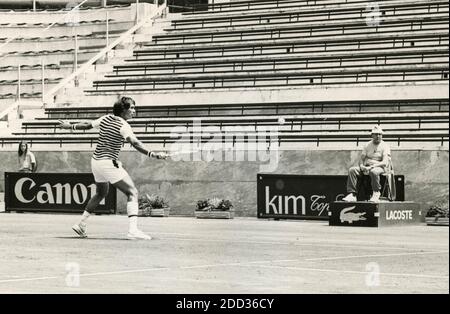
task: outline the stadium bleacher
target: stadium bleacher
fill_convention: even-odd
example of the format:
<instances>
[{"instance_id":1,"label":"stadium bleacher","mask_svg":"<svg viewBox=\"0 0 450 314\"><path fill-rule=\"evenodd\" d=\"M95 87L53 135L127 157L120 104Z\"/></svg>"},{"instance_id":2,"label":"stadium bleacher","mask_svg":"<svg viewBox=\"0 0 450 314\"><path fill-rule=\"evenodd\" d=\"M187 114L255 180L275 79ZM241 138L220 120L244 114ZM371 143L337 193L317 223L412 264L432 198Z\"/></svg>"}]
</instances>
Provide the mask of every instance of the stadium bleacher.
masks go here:
<instances>
[{"instance_id":1,"label":"stadium bleacher","mask_svg":"<svg viewBox=\"0 0 450 314\"><path fill-rule=\"evenodd\" d=\"M78 120L95 118L109 111L95 102L89 106L89 100L99 96L129 93L150 96L154 93L195 93L203 91L217 92L217 98L231 90L289 90L316 87L335 87L358 88L366 86L411 86L423 84L446 84L448 80L448 2L441 0L389 0L375 4L365 0L314 0L252 0L192 5L187 12L170 16L146 39L136 42L130 57L110 65L112 70L83 89L88 103L82 107L58 105L46 109L46 116L21 123L23 128L2 139L2 146L22 138L36 145L40 143L62 145L76 142L93 144L97 135L91 132L77 133L64 132L56 128L58 119ZM378 100L362 98L358 101L319 101L309 100L285 102L242 103L234 99L228 103L214 103L184 104L181 98L179 104L161 105L145 102L139 106L136 119L131 123L144 142L166 144L175 140L170 138L172 128L196 135L192 120L202 118L202 128L217 127L214 132L221 133L225 127L236 127L234 136L248 138L277 127L278 143L329 142L345 142L360 143L365 130L372 124L381 124L387 131L386 140L400 147L408 142L421 146L430 142L439 146L448 146L448 98L385 99L381 96ZM49 78L46 84L56 84L69 74L73 49L65 44L66 24L54 26L51 36L29 39L25 45L22 41L10 42L9 59L0 64L0 71L11 76L4 79L0 94L13 96L17 79L12 77L17 64L24 64L29 73L22 75L24 95L40 95L39 80L33 80L37 67L29 58L35 54L48 55ZM80 51L79 62L84 62L93 55L105 39L104 29L105 19L86 19L78 26ZM109 26L116 25L109 36L116 36L133 25L132 21L119 20L115 17L109 21ZM32 25L5 24L13 32L22 27L42 26L37 19Z\"/></svg>"},{"instance_id":2,"label":"stadium bleacher","mask_svg":"<svg viewBox=\"0 0 450 314\"><path fill-rule=\"evenodd\" d=\"M157 144L166 149L168 144L184 140L190 143L214 141L214 136L224 142L223 136L227 136L233 146L239 143L247 143L258 137L267 137L268 144L275 142L280 146L288 143L291 148L306 142L315 142L318 147L324 143L340 143L344 142L358 145L367 135L367 130L373 124L382 124L387 134L385 140L395 145L405 147L405 143L412 142L444 146L448 139L448 99L437 100L379 101L305 103L270 103L198 105L158 106L138 106L136 118L129 122L136 133L143 142ZM13 137L4 137L1 141L2 146L13 143L20 137L29 141L31 145L50 144L61 145L78 142L93 145L98 137L96 130L74 132L58 129L59 119L69 120L73 123L88 119L94 119L104 114L112 114L109 107L65 107L46 109L46 117L22 123L22 130L15 133Z\"/></svg>"},{"instance_id":3,"label":"stadium bleacher","mask_svg":"<svg viewBox=\"0 0 450 314\"><path fill-rule=\"evenodd\" d=\"M135 24L135 13L130 6L113 6L99 8L85 7L81 6L72 11L65 9L32 11L28 10L0 10L1 27L2 31L0 35L0 72L1 76L0 99L6 100L10 98L10 105L16 98L25 98L40 100L43 96L42 89L49 90L76 69L78 65L83 64L105 47L107 43L113 41ZM0 105L0 109L5 109L5 105Z\"/></svg>"},{"instance_id":4,"label":"stadium bleacher","mask_svg":"<svg viewBox=\"0 0 450 314\"><path fill-rule=\"evenodd\" d=\"M151 43L144 43L141 48L134 51L134 59L127 60L126 65L116 66L113 74L106 75L104 80L95 81L93 88L87 92L147 91L182 89L218 89L222 88L302 86L313 84L347 84L448 81L448 3L440 1L387 1L380 4L380 15L376 25L371 25L367 20L367 8L361 5L362 1L348 2L318 1L303 7L276 12L270 11L271 6L255 12L248 8L249 15L238 12L217 12L217 8L207 13L203 10L201 17L183 14L183 19L171 21L171 27L164 30L165 34L154 34ZM292 0L277 2L260 2L266 5L293 4ZM255 6L259 1L246 3Z\"/></svg>"},{"instance_id":5,"label":"stadium bleacher","mask_svg":"<svg viewBox=\"0 0 450 314\"><path fill-rule=\"evenodd\" d=\"M187 117L230 116L269 115L299 114L308 113L327 113L350 112L359 113L363 112L372 113L401 112L444 112L449 110L448 99L411 99L407 100L359 101L334 101L306 102L252 103L234 104L230 103L186 105L181 104L177 105L151 105L147 106L141 105L137 106L136 118ZM113 110L108 106L99 107L91 106L76 107L74 106L67 107L63 106L58 108L49 108L45 109L46 117L39 119L94 119L105 114L111 114Z\"/></svg>"}]
</instances>

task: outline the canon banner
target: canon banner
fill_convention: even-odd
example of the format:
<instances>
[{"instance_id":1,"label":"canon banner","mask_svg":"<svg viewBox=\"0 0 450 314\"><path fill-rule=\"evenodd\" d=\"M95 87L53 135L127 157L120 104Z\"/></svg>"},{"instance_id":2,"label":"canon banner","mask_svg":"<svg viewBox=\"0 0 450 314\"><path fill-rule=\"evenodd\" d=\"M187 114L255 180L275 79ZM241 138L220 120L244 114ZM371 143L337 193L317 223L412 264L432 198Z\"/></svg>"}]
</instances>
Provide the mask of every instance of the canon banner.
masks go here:
<instances>
[{"instance_id":1,"label":"canon banner","mask_svg":"<svg viewBox=\"0 0 450 314\"><path fill-rule=\"evenodd\" d=\"M346 186L347 176L343 175L293 175L271 174L258 174L257 179L257 214L259 218L302 219L319 219L327 220L330 207L330 203L341 200L346 194ZM404 176L396 176L397 200L401 201L404 200Z\"/></svg>"},{"instance_id":2,"label":"canon banner","mask_svg":"<svg viewBox=\"0 0 450 314\"><path fill-rule=\"evenodd\" d=\"M89 200L96 192L96 187L93 175L89 173L25 173L7 172L5 175L5 211L19 210L22 211L63 212L73 212L82 213ZM96 208L95 213L108 214L116 213L116 189L110 185L109 193L105 200Z\"/></svg>"}]
</instances>

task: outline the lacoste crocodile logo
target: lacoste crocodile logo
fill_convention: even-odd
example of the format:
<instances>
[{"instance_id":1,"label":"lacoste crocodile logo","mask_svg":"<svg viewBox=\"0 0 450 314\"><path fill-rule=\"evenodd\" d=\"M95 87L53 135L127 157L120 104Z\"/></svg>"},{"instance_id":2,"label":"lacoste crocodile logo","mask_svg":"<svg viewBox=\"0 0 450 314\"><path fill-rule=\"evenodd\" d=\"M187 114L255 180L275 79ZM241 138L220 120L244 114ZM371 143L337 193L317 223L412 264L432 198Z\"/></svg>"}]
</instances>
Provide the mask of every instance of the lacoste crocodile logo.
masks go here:
<instances>
[{"instance_id":1,"label":"lacoste crocodile logo","mask_svg":"<svg viewBox=\"0 0 450 314\"><path fill-rule=\"evenodd\" d=\"M340 211L340 219L341 223L343 222L347 222L351 224L355 221L367 220L366 219L366 217L362 217L367 213L348 213L353 210L357 206L350 206L352 207L347 207Z\"/></svg>"}]
</instances>

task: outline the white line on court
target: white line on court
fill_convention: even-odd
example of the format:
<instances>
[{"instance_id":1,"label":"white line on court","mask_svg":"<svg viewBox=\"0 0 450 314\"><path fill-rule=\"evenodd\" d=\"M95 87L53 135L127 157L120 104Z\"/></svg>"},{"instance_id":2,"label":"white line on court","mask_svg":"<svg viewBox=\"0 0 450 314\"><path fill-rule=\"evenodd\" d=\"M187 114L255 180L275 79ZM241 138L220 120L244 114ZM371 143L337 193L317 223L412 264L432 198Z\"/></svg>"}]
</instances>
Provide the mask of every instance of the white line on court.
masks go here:
<instances>
[{"instance_id":1,"label":"white line on court","mask_svg":"<svg viewBox=\"0 0 450 314\"><path fill-rule=\"evenodd\" d=\"M143 269L127 270L115 271L103 272L89 273L83 274L79 274L80 277L89 277L98 276L111 275L122 274L131 273L148 272L152 271L171 270L171 268L162 267L159 267L155 268L149 268ZM38 277L24 278L12 279L0 280L0 283L16 282L33 281L45 280L54 279L60 279L65 277L61 275L59 276L54 276Z\"/></svg>"},{"instance_id":2,"label":"white line on court","mask_svg":"<svg viewBox=\"0 0 450 314\"><path fill-rule=\"evenodd\" d=\"M306 271L315 272L328 272L339 273L360 274L367 275L373 273L368 271L353 271L347 270L325 269L310 268L302 267L297 267L269 265L260 265L257 267L264 268L294 270ZM435 275L410 274L406 273L381 273L380 271L379 275L391 276L402 277L416 277L423 278L444 279L449 279L449 276ZM251 266L247 265L243 264L240 266Z\"/></svg>"},{"instance_id":3,"label":"white line on court","mask_svg":"<svg viewBox=\"0 0 450 314\"><path fill-rule=\"evenodd\" d=\"M48 276L46 277L36 277L26 278L12 279L0 280L0 283L17 282L34 281L45 280L63 278L59 276Z\"/></svg>"},{"instance_id":4,"label":"white line on court","mask_svg":"<svg viewBox=\"0 0 450 314\"><path fill-rule=\"evenodd\" d=\"M190 269L205 268L212 267L229 266L239 266L242 264L238 262L235 263L217 264L198 265L190 266L183 266L178 268L181 269Z\"/></svg>"},{"instance_id":5,"label":"white line on court","mask_svg":"<svg viewBox=\"0 0 450 314\"><path fill-rule=\"evenodd\" d=\"M449 253L449 251L435 251L431 252L414 252L408 253L386 254L379 254L367 255L345 256L331 257L313 258L305 259L305 261L322 261L329 260L350 259L359 258L380 257L390 257L399 256L420 255L441 254Z\"/></svg>"},{"instance_id":6,"label":"white line on court","mask_svg":"<svg viewBox=\"0 0 450 314\"><path fill-rule=\"evenodd\" d=\"M292 259L286 260L287 259L283 260L278 260L262 261L258 261L248 262L248 264L252 264L265 263L271 262L275 263L282 262L299 262L302 260L298 259Z\"/></svg>"},{"instance_id":7,"label":"white line on court","mask_svg":"<svg viewBox=\"0 0 450 314\"><path fill-rule=\"evenodd\" d=\"M150 268L126 270L103 272L80 274L79 277L90 277L110 275L116 275L132 273L142 273L154 271L164 271L188 269L194 269L218 267L231 266L244 267L257 266L263 268L267 268L287 270L295 270L317 272L350 273L348 274L368 274L371 272L328 269L324 269L300 267L269 265L256 265L259 264L263 264L276 262L297 261L295 260L267 260L265 261L237 262L231 263L211 264L174 267L164 267ZM3 283L19 282L34 281L56 279L61 279L65 277L61 275L62 276L53 276L24 278L0 280L0 284ZM380 273L380 275L403 277L436 278L434 279L448 279L448 276L432 275L427 275L392 273Z\"/></svg>"},{"instance_id":8,"label":"white line on court","mask_svg":"<svg viewBox=\"0 0 450 314\"><path fill-rule=\"evenodd\" d=\"M116 271L104 272L90 273L84 274L80 274L80 277L99 276L108 275L123 274L130 273L145 272L156 271L167 270L171 270L171 268L163 267L159 267L155 268L151 268L141 269L130 270Z\"/></svg>"}]
</instances>

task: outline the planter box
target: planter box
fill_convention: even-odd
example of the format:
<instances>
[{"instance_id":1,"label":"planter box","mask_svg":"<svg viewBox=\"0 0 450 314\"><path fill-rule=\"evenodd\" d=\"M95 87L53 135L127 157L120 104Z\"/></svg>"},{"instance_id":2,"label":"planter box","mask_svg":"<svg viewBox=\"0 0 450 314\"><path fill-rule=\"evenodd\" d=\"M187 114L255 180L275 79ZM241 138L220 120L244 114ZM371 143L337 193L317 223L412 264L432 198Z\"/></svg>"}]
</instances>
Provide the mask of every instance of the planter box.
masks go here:
<instances>
[{"instance_id":1,"label":"planter box","mask_svg":"<svg viewBox=\"0 0 450 314\"><path fill-rule=\"evenodd\" d=\"M168 217L170 213L170 208L161 208L159 209L147 209L139 210L139 212L138 216L143 217Z\"/></svg>"},{"instance_id":2,"label":"planter box","mask_svg":"<svg viewBox=\"0 0 450 314\"><path fill-rule=\"evenodd\" d=\"M168 217L170 213L170 208L161 208L159 209L151 209L150 214L151 217Z\"/></svg>"},{"instance_id":3,"label":"planter box","mask_svg":"<svg viewBox=\"0 0 450 314\"><path fill-rule=\"evenodd\" d=\"M442 226L449 226L449 218L441 217L427 217L426 216L425 221L427 225Z\"/></svg>"},{"instance_id":4,"label":"planter box","mask_svg":"<svg viewBox=\"0 0 450 314\"><path fill-rule=\"evenodd\" d=\"M234 211L195 211L195 216L196 218L207 219L233 219L234 217Z\"/></svg>"}]
</instances>

